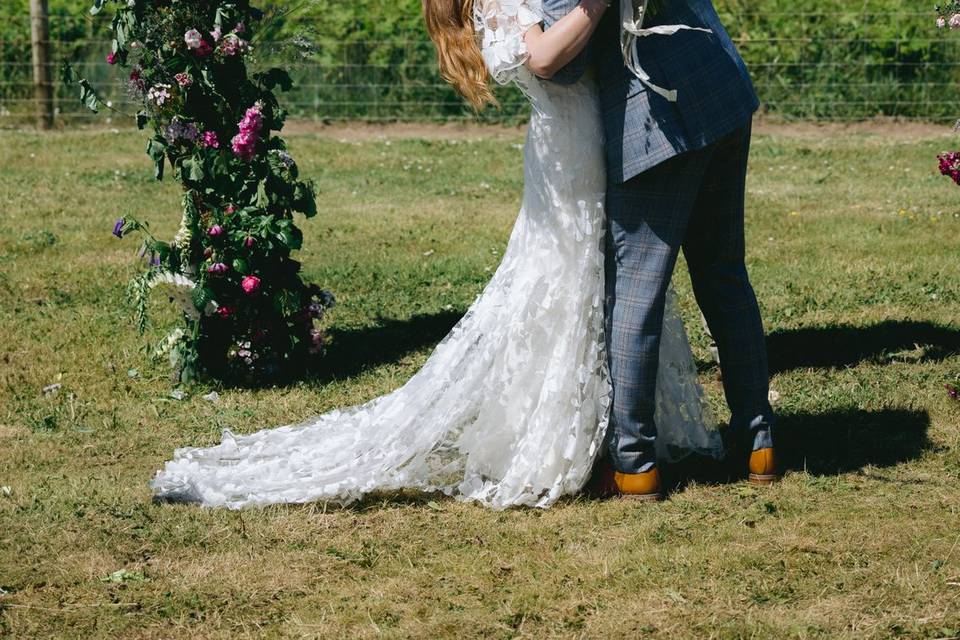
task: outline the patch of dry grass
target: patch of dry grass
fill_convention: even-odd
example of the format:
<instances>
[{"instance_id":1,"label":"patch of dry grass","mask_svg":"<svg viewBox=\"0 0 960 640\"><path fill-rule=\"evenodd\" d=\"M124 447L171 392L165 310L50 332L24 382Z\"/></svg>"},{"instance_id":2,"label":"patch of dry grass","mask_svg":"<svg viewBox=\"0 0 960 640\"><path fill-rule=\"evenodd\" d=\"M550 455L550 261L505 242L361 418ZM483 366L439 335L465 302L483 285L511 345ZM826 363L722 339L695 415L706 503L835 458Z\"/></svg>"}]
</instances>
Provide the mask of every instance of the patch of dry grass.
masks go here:
<instances>
[{"instance_id":1,"label":"patch of dry grass","mask_svg":"<svg viewBox=\"0 0 960 640\"><path fill-rule=\"evenodd\" d=\"M307 223L303 260L309 277L335 290L341 303L332 316L333 343L325 372L291 387L250 391L221 388L217 405L199 398L212 388L197 388L183 402L170 399L165 369L146 359L122 298L135 246L110 238L113 218L128 211L146 216L160 235L171 234L178 219L176 186L153 183L137 132L0 133L6 156L0 175L0 635L15 637L393 637L932 638L960 636L960 408L943 393L942 383L960 376L960 281L956 265L960 220L956 189L935 174L933 155L949 142L934 132L914 139L873 130L814 132L763 127L755 142L749 186L749 263L767 322L774 386L782 393L780 439L790 475L778 486L760 491L740 483L714 484L695 468L674 470L679 486L669 501L642 509L631 503L570 500L547 512L524 510L496 513L453 502L413 496L376 497L349 510L312 505L231 512L152 504L146 482L177 445L213 443L224 426L246 431L369 399L403 383L472 300L496 265L517 208L521 186L519 131L488 136L366 135L351 141L301 128L291 138L303 171L318 181L320 216ZM722 416L721 395L683 273L677 279L706 385ZM155 306L158 325L171 316L159 301ZM55 395L41 390L54 382L63 385Z\"/></svg>"}]
</instances>

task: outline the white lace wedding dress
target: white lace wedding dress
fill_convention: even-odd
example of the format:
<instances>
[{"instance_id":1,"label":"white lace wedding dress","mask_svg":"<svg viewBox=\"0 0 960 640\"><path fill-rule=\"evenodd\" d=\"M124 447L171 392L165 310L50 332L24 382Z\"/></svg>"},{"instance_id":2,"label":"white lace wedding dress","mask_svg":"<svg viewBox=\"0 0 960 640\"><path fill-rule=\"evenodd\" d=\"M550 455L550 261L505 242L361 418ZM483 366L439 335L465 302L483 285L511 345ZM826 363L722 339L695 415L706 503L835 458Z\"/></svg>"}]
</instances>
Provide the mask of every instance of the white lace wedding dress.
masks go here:
<instances>
[{"instance_id":1,"label":"white lace wedding dress","mask_svg":"<svg viewBox=\"0 0 960 640\"><path fill-rule=\"evenodd\" d=\"M424 365L402 388L361 406L329 413L298 424L238 436L225 430L220 444L211 448L180 448L150 484L158 498L227 507L318 501L348 503L370 493L408 489L442 493L497 509L518 505L545 507L583 489L605 438L610 392L604 349L603 260L605 171L597 93L590 80L569 87L539 81L525 67L524 32L541 21L539 0L487 0L478 4L476 23L488 68L499 83L516 82L535 106L526 141L524 202L501 264L487 287ZM708 423L684 326L671 299L666 319L658 391L659 454L673 460L692 450L716 456L723 450L716 433L704 428Z\"/></svg>"}]
</instances>

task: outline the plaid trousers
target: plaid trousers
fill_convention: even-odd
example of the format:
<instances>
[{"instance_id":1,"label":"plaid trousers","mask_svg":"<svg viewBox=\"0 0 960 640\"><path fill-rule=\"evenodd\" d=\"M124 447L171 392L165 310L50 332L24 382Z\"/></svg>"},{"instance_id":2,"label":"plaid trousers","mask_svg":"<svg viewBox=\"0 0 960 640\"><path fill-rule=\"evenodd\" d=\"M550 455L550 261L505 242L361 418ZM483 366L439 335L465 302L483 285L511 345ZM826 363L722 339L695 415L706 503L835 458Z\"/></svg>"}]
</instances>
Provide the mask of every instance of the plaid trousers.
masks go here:
<instances>
[{"instance_id":1,"label":"plaid trousers","mask_svg":"<svg viewBox=\"0 0 960 640\"><path fill-rule=\"evenodd\" d=\"M763 328L757 303L744 262L744 197L751 128L749 124L703 148L678 155L621 184L610 181L607 194L606 327L613 391L613 403L608 444L613 467L624 473L638 473L655 464L654 443L657 431L654 419L657 373L666 294L681 247L684 251L696 299L718 347L726 399L732 413L731 428L746 429L759 423L773 423L773 414L768 399L768 370Z\"/></svg>"}]
</instances>

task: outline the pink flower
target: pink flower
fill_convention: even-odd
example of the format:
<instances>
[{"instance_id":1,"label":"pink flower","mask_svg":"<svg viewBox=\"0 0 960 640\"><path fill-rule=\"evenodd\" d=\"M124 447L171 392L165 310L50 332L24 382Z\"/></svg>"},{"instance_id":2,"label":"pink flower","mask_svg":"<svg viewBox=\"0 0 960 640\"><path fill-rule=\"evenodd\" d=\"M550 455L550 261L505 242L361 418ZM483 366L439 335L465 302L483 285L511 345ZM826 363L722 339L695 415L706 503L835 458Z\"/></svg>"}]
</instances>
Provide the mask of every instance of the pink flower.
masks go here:
<instances>
[{"instance_id":1,"label":"pink flower","mask_svg":"<svg viewBox=\"0 0 960 640\"><path fill-rule=\"evenodd\" d=\"M219 141L216 133L212 131L204 131L201 138L201 143L204 147L218 149L219 147Z\"/></svg>"},{"instance_id":2,"label":"pink flower","mask_svg":"<svg viewBox=\"0 0 960 640\"><path fill-rule=\"evenodd\" d=\"M209 32L214 42L216 42L220 40L222 33L220 28L216 27L213 31Z\"/></svg>"},{"instance_id":3,"label":"pink flower","mask_svg":"<svg viewBox=\"0 0 960 640\"><path fill-rule=\"evenodd\" d=\"M948 24L951 29L956 29L960 28L960 13L954 13L950 18Z\"/></svg>"},{"instance_id":4,"label":"pink flower","mask_svg":"<svg viewBox=\"0 0 960 640\"><path fill-rule=\"evenodd\" d=\"M193 84L193 78L189 74L185 73L177 73L174 77L180 87L187 87Z\"/></svg>"},{"instance_id":5,"label":"pink flower","mask_svg":"<svg viewBox=\"0 0 960 640\"><path fill-rule=\"evenodd\" d=\"M224 231L223 226L216 224L209 228L207 233L211 237L218 237L222 235Z\"/></svg>"},{"instance_id":6,"label":"pink flower","mask_svg":"<svg viewBox=\"0 0 960 640\"><path fill-rule=\"evenodd\" d=\"M942 175L950 177L955 183L960 184L960 152L951 152L942 154L938 157L939 161L939 168Z\"/></svg>"},{"instance_id":7,"label":"pink flower","mask_svg":"<svg viewBox=\"0 0 960 640\"><path fill-rule=\"evenodd\" d=\"M116 53L114 52L110 52L106 57L106 61L111 65L115 65L118 61L118 57Z\"/></svg>"},{"instance_id":8,"label":"pink flower","mask_svg":"<svg viewBox=\"0 0 960 640\"><path fill-rule=\"evenodd\" d=\"M197 29L190 29L184 33L184 41L188 48L195 50L200 48L203 42L202 35Z\"/></svg>"},{"instance_id":9,"label":"pink flower","mask_svg":"<svg viewBox=\"0 0 960 640\"><path fill-rule=\"evenodd\" d=\"M220 45L221 52L226 56L232 56L246 52L248 46L247 42L241 39L234 34L230 34L224 38L224 39Z\"/></svg>"},{"instance_id":10,"label":"pink flower","mask_svg":"<svg viewBox=\"0 0 960 640\"><path fill-rule=\"evenodd\" d=\"M228 265L221 263L214 263L207 268L207 273L218 275L226 273L229 269Z\"/></svg>"},{"instance_id":11,"label":"pink flower","mask_svg":"<svg viewBox=\"0 0 960 640\"><path fill-rule=\"evenodd\" d=\"M246 161L250 161L255 155L258 138L263 126L263 119L260 102L246 110L244 117L238 125L239 132L231 141L233 151L236 156Z\"/></svg>"},{"instance_id":12,"label":"pink flower","mask_svg":"<svg viewBox=\"0 0 960 640\"><path fill-rule=\"evenodd\" d=\"M228 215L232 215L235 211L236 210L233 204L231 203L230 205L229 203L225 209L225 213Z\"/></svg>"},{"instance_id":13,"label":"pink flower","mask_svg":"<svg viewBox=\"0 0 960 640\"><path fill-rule=\"evenodd\" d=\"M243 245L247 248L251 248L253 247L255 243L255 239L252 237L248 236L245 240Z\"/></svg>"},{"instance_id":14,"label":"pink flower","mask_svg":"<svg viewBox=\"0 0 960 640\"><path fill-rule=\"evenodd\" d=\"M236 311L235 307L225 306L220 306L217 308L217 312L221 318L227 318L235 313Z\"/></svg>"},{"instance_id":15,"label":"pink flower","mask_svg":"<svg viewBox=\"0 0 960 640\"><path fill-rule=\"evenodd\" d=\"M261 279L253 275L244 277L241 283L241 286L244 292L249 295L254 295L260 290L261 284Z\"/></svg>"},{"instance_id":16,"label":"pink flower","mask_svg":"<svg viewBox=\"0 0 960 640\"><path fill-rule=\"evenodd\" d=\"M237 23L237 24L234 29L234 33L240 34L244 33L245 29L244 23L240 22L242 23Z\"/></svg>"}]
</instances>

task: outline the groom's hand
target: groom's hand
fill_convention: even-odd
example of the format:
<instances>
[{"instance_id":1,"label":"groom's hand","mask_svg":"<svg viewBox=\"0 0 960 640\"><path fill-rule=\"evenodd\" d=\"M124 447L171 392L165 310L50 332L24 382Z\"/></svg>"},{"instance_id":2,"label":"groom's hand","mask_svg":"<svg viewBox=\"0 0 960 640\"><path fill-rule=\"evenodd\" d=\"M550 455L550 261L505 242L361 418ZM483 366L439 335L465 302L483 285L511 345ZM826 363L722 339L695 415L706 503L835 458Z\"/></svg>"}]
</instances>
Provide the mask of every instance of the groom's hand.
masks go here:
<instances>
[{"instance_id":1,"label":"groom's hand","mask_svg":"<svg viewBox=\"0 0 960 640\"><path fill-rule=\"evenodd\" d=\"M549 80L556 83L564 85L573 84L580 80L590 64L590 44L565 66L554 73ZM575 9L580 5L580 0L543 0L542 5L544 16L544 29L549 29L552 25Z\"/></svg>"}]
</instances>

